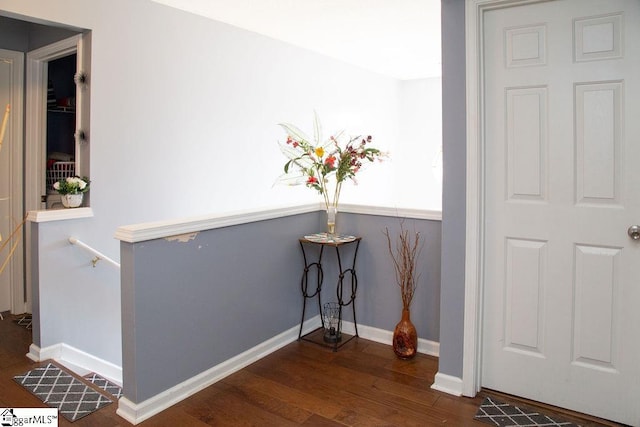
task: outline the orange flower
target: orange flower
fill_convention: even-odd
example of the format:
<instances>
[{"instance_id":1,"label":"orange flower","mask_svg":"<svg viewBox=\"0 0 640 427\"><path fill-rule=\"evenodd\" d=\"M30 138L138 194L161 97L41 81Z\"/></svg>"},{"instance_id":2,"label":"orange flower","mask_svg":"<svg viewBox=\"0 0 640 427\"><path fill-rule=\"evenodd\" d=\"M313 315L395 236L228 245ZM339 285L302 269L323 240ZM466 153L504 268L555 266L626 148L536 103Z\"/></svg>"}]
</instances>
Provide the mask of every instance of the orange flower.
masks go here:
<instances>
[{"instance_id":1,"label":"orange flower","mask_svg":"<svg viewBox=\"0 0 640 427\"><path fill-rule=\"evenodd\" d=\"M318 116L314 115L314 139L310 138L294 126L284 123L279 124L287 134L286 144L281 144L281 151L289 158L284 167L285 176L291 172L297 175L292 178L288 177L285 182L305 183L307 187L316 191L322 196L327 207L337 205L343 182L348 179L355 181L356 174L360 171L364 160L372 161L383 155L381 151L368 145L373 139L369 136L361 136L351 137L342 132L330 136L328 140L321 140Z\"/></svg>"},{"instance_id":2,"label":"orange flower","mask_svg":"<svg viewBox=\"0 0 640 427\"><path fill-rule=\"evenodd\" d=\"M327 158L325 161L325 165L326 165L333 169L335 166L336 157L332 155L328 157Z\"/></svg>"}]
</instances>

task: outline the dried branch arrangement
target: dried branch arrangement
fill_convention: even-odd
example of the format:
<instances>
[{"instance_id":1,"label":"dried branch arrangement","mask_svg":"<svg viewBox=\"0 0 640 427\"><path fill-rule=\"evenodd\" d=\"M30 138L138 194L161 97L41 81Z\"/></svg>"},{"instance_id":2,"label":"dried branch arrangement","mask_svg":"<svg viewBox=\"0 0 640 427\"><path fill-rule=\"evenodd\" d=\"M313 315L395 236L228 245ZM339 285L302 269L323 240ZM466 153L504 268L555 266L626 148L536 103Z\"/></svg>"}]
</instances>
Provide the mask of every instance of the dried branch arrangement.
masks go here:
<instances>
[{"instance_id":1,"label":"dried branch arrangement","mask_svg":"<svg viewBox=\"0 0 640 427\"><path fill-rule=\"evenodd\" d=\"M420 275L416 273L417 260L422 248L420 241L420 233L416 232L412 236L401 223L400 233L395 243L395 249L394 249L388 228L386 228L384 233L387 238L389 251L393 261L397 283L400 288L404 311L409 309L415 292L417 283Z\"/></svg>"}]
</instances>

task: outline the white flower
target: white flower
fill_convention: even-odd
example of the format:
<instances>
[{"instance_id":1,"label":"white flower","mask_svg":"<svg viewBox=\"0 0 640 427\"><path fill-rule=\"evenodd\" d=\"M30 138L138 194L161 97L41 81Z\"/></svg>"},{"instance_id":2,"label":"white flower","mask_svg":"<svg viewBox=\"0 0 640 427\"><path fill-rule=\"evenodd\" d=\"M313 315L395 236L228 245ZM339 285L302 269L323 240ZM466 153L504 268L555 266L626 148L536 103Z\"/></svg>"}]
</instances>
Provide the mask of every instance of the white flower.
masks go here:
<instances>
[{"instance_id":1,"label":"white flower","mask_svg":"<svg viewBox=\"0 0 640 427\"><path fill-rule=\"evenodd\" d=\"M75 194L82 193L88 191L89 187L89 180L76 177L67 177L63 180L61 180L54 184L54 189L58 191L61 194Z\"/></svg>"}]
</instances>

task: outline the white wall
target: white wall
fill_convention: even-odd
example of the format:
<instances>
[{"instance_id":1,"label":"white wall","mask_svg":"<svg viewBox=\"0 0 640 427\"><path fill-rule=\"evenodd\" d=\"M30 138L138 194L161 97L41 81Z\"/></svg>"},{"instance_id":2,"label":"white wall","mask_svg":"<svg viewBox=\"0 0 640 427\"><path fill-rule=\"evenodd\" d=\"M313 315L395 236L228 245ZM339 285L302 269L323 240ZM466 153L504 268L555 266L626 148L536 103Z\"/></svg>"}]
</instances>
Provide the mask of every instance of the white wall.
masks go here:
<instances>
[{"instance_id":1,"label":"white wall","mask_svg":"<svg viewBox=\"0 0 640 427\"><path fill-rule=\"evenodd\" d=\"M399 139L397 143L397 151L394 157L394 163L398 165L396 179L394 186L397 190L398 204L408 207L438 211L442 211L442 124L441 77L429 79L402 81L400 94L401 104L399 116Z\"/></svg>"},{"instance_id":2,"label":"white wall","mask_svg":"<svg viewBox=\"0 0 640 427\"><path fill-rule=\"evenodd\" d=\"M308 189L291 189L272 185L284 166L284 158L277 148L276 141L286 138L276 123L285 120L310 129L313 109L318 110L326 129L347 127L354 134L365 129L383 143L389 144L395 140L397 105L395 80L368 73L318 55L253 34L187 15L191 32L176 38L164 27L173 23L178 12L162 9L170 17L159 25L158 32L145 32L144 39L134 40L126 76L137 81L130 94L113 89L121 83L109 75L94 84L94 97L104 99L109 108L122 110L117 125L105 122L93 124L93 131L104 136L104 141L94 153L94 159L109 157L109 165L124 162L125 170L138 169L137 180L146 193L142 198L139 192L125 193L124 197L137 221L168 218L185 215L258 207L317 199ZM95 68L105 68L121 60L119 52L112 49L101 59L96 57ZM140 59L138 52L151 44L162 48ZM150 199L161 203L162 209L151 212L144 209ZM107 197L116 200L123 197L114 187ZM110 179L110 170L99 176L92 172L95 179ZM95 35L94 51L100 51L100 41ZM130 36L123 35L122 45L131 44ZM111 146L114 139L123 140L115 147Z\"/></svg>"},{"instance_id":3,"label":"white wall","mask_svg":"<svg viewBox=\"0 0 640 427\"><path fill-rule=\"evenodd\" d=\"M442 175L436 171L438 165L441 169L442 130L441 77L434 78L398 81L397 96L397 106L396 135L392 141L382 141L385 145L384 149L389 150L389 159L381 165L372 166L363 171L357 187L346 185L343 193L350 202L396 208L406 208L438 211L442 211Z\"/></svg>"},{"instance_id":4,"label":"white wall","mask_svg":"<svg viewBox=\"0 0 640 427\"><path fill-rule=\"evenodd\" d=\"M0 10L92 30L91 123L91 203L95 216L79 224L65 223L45 228L41 234L40 287L45 295L52 290L64 292L59 280L77 282L72 288L74 302L92 302L107 286L118 294L118 285L107 267L93 269L89 274L73 260L67 260L58 250L67 228L79 238L114 259L119 259L118 243L112 236L119 225L240 210L317 201L317 195L305 188L292 188L273 185L285 162L275 143L285 137L277 122L288 121L310 130L313 110L318 111L326 128L373 134L379 147L394 153L403 141L399 128L399 115L407 112L401 99L412 86L252 33L144 0L65 0L0 0ZM39 301L47 316L56 316L55 340L73 340L76 347L119 365L120 326L102 313L120 313L119 298L103 298L103 304L93 317L84 310L49 307L46 300ZM364 173L358 191L345 191L342 201L352 203L390 200L398 192L397 183L407 179L396 172L396 182L387 175L392 167L403 169L399 156L393 164L377 165ZM81 320L86 330L101 331L99 336L76 337L75 322ZM404 194L402 202L413 200ZM61 274L67 262L70 269ZM43 334L55 332L44 328Z\"/></svg>"},{"instance_id":5,"label":"white wall","mask_svg":"<svg viewBox=\"0 0 640 427\"><path fill-rule=\"evenodd\" d=\"M77 246L71 245L67 240L69 236L83 236L84 241L93 234L92 228L97 222L95 218L81 220L59 221L38 224L41 256L39 262L39 268L41 273L39 294L40 304L40 345L43 350L63 343L104 361L121 367L120 271L104 261L99 261L95 268L91 264L92 255Z\"/></svg>"}]
</instances>

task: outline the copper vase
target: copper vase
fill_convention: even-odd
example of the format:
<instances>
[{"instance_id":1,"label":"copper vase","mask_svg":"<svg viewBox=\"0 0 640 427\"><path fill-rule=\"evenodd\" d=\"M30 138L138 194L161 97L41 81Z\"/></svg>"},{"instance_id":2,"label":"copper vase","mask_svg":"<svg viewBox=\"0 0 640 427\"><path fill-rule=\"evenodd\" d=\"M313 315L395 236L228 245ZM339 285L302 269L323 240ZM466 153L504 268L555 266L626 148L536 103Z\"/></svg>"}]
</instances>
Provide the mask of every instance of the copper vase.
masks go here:
<instances>
[{"instance_id":1,"label":"copper vase","mask_svg":"<svg viewBox=\"0 0 640 427\"><path fill-rule=\"evenodd\" d=\"M417 349L417 331L410 319L410 309L404 309L402 313L402 317L400 321L396 326L393 335L393 349L397 357L401 359L411 359L416 355Z\"/></svg>"}]
</instances>

